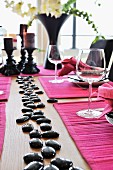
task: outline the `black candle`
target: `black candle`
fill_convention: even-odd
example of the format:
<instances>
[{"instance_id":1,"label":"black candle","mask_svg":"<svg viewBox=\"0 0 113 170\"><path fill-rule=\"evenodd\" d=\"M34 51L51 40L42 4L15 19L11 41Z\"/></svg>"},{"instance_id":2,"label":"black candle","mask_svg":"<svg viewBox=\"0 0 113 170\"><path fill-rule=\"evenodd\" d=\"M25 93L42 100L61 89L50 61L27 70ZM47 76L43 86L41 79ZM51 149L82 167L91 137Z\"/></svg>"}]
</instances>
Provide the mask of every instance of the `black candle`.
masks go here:
<instances>
[{"instance_id":1,"label":"black candle","mask_svg":"<svg viewBox=\"0 0 113 170\"><path fill-rule=\"evenodd\" d=\"M33 33L25 33L24 36L24 47L27 48L35 48L35 34Z\"/></svg>"},{"instance_id":2,"label":"black candle","mask_svg":"<svg viewBox=\"0 0 113 170\"><path fill-rule=\"evenodd\" d=\"M24 24L20 24L20 35L22 35L26 32L27 32L28 25Z\"/></svg>"},{"instance_id":3,"label":"black candle","mask_svg":"<svg viewBox=\"0 0 113 170\"><path fill-rule=\"evenodd\" d=\"M4 49L7 50L12 50L13 48L13 38L4 38Z\"/></svg>"}]
</instances>

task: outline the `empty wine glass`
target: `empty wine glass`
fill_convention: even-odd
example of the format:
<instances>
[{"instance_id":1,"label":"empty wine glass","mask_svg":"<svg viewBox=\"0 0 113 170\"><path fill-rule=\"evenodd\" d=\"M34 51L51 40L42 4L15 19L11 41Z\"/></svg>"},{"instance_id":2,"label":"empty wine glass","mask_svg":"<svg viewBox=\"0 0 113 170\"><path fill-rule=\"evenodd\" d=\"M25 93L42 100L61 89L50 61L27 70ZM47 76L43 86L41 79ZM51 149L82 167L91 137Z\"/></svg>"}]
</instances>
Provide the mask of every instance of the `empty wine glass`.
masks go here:
<instances>
[{"instance_id":1,"label":"empty wine glass","mask_svg":"<svg viewBox=\"0 0 113 170\"><path fill-rule=\"evenodd\" d=\"M84 82L88 82L89 86L89 92L88 105L88 109L84 110L81 110L77 112L77 116L78 115L82 117L89 118L97 118L103 113L97 109L91 109L91 100L92 88L92 84L93 82L97 82L105 78L106 74L106 69L105 54L103 49L86 49L82 50L81 54L77 59L76 69L76 73L79 78L80 79L84 81Z\"/></svg>"},{"instance_id":2,"label":"empty wine glass","mask_svg":"<svg viewBox=\"0 0 113 170\"><path fill-rule=\"evenodd\" d=\"M63 58L63 50L58 50L58 49L57 45L49 45L48 52L48 59L51 63L55 64L55 76L54 80L50 80L49 82L54 83L59 83L63 82L63 79L57 79L57 65L60 64Z\"/></svg>"}]
</instances>

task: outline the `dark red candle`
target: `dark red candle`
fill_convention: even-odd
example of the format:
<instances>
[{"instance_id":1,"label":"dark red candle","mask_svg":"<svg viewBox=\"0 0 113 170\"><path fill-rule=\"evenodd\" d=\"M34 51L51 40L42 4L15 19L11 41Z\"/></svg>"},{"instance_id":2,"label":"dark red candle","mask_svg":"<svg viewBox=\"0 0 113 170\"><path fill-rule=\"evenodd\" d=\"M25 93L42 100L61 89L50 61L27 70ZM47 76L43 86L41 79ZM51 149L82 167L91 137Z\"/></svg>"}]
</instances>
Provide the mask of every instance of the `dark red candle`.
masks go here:
<instances>
[{"instance_id":1,"label":"dark red candle","mask_svg":"<svg viewBox=\"0 0 113 170\"><path fill-rule=\"evenodd\" d=\"M22 35L27 32L28 25L24 24L20 24L20 35Z\"/></svg>"},{"instance_id":2,"label":"dark red candle","mask_svg":"<svg viewBox=\"0 0 113 170\"><path fill-rule=\"evenodd\" d=\"M35 34L33 33L25 33L24 36L24 47L27 48L35 48Z\"/></svg>"},{"instance_id":3,"label":"dark red candle","mask_svg":"<svg viewBox=\"0 0 113 170\"><path fill-rule=\"evenodd\" d=\"M4 38L4 49L7 50L12 50L13 48L13 38Z\"/></svg>"}]
</instances>

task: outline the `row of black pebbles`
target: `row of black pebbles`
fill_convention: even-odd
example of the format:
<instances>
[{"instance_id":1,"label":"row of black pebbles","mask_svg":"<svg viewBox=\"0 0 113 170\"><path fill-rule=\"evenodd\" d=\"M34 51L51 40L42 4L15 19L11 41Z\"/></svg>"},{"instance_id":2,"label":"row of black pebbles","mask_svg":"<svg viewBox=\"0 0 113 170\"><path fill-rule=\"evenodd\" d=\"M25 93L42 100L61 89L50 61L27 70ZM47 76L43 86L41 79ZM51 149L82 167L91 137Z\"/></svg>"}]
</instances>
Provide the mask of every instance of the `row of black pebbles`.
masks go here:
<instances>
[{"instance_id":1,"label":"row of black pebbles","mask_svg":"<svg viewBox=\"0 0 113 170\"><path fill-rule=\"evenodd\" d=\"M19 92L22 96L22 100L23 106L22 111L23 115L15 120L17 124L22 124L22 130L24 133L28 133L30 138L29 144L31 148L37 149L39 150L40 148L40 153L34 153L36 152L24 154L23 159L26 164L27 164L24 170L82 170L81 168L77 167L73 167L73 163L71 160L62 158L54 158L56 155L56 151L60 150L61 146L56 139L59 137L59 133L55 131L52 130L51 120L45 116L43 111L40 109L45 108L45 105L41 100L39 96L43 94L43 91L40 90L38 86L34 83L34 77L32 76L17 76L16 82L20 85L19 88L20 88ZM39 126L41 131L37 130L39 129L34 129L34 127L31 123L27 122L30 120L35 121ZM53 103L58 102L57 99L48 99L47 102L49 103ZM50 159L50 164L44 166L44 159ZM44 143L41 139L41 138L46 139Z\"/></svg>"}]
</instances>

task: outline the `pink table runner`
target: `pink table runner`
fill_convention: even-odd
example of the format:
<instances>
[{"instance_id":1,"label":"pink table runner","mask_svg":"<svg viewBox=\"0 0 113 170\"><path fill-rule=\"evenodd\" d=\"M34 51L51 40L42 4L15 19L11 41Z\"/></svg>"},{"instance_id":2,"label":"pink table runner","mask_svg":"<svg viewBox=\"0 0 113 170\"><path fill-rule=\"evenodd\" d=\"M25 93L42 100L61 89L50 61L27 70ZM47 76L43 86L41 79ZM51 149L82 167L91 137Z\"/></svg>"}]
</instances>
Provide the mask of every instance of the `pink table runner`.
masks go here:
<instances>
[{"instance_id":1,"label":"pink table runner","mask_svg":"<svg viewBox=\"0 0 113 170\"><path fill-rule=\"evenodd\" d=\"M6 107L5 103L0 103L0 154L1 156L3 145L4 140L5 130L6 116L5 111L5 107Z\"/></svg>"},{"instance_id":2,"label":"pink table runner","mask_svg":"<svg viewBox=\"0 0 113 170\"><path fill-rule=\"evenodd\" d=\"M93 170L113 170L113 125L109 124L105 118L104 116L99 119L88 119L82 118L76 115L76 111L81 110L79 109L87 108L87 102L72 102L68 103L58 103L54 104L54 106L58 112L62 119L70 135L71 136L82 155L85 159L91 168ZM101 101L99 102L100 101L96 102L92 102L92 106L93 108L97 108L97 106L100 108L105 106L105 103Z\"/></svg>"},{"instance_id":3,"label":"pink table runner","mask_svg":"<svg viewBox=\"0 0 113 170\"><path fill-rule=\"evenodd\" d=\"M58 84L54 84L53 82L53 84L48 81L51 79L55 79L52 77L39 77L39 80L41 83L49 98L68 98L83 97L88 97L89 92L87 87L87 89L83 89L77 86L76 85L76 84L66 81L63 81L65 82ZM97 88L93 88L93 92L97 90Z\"/></svg>"},{"instance_id":4,"label":"pink table runner","mask_svg":"<svg viewBox=\"0 0 113 170\"><path fill-rule=\"evenodd\" d=\"M5 93L1 94L0 95L0 101L4 101L8 100L10 92L11 81L11 77L0 77L0 91L3 91Z\"/></svg>"}]
</instances>

